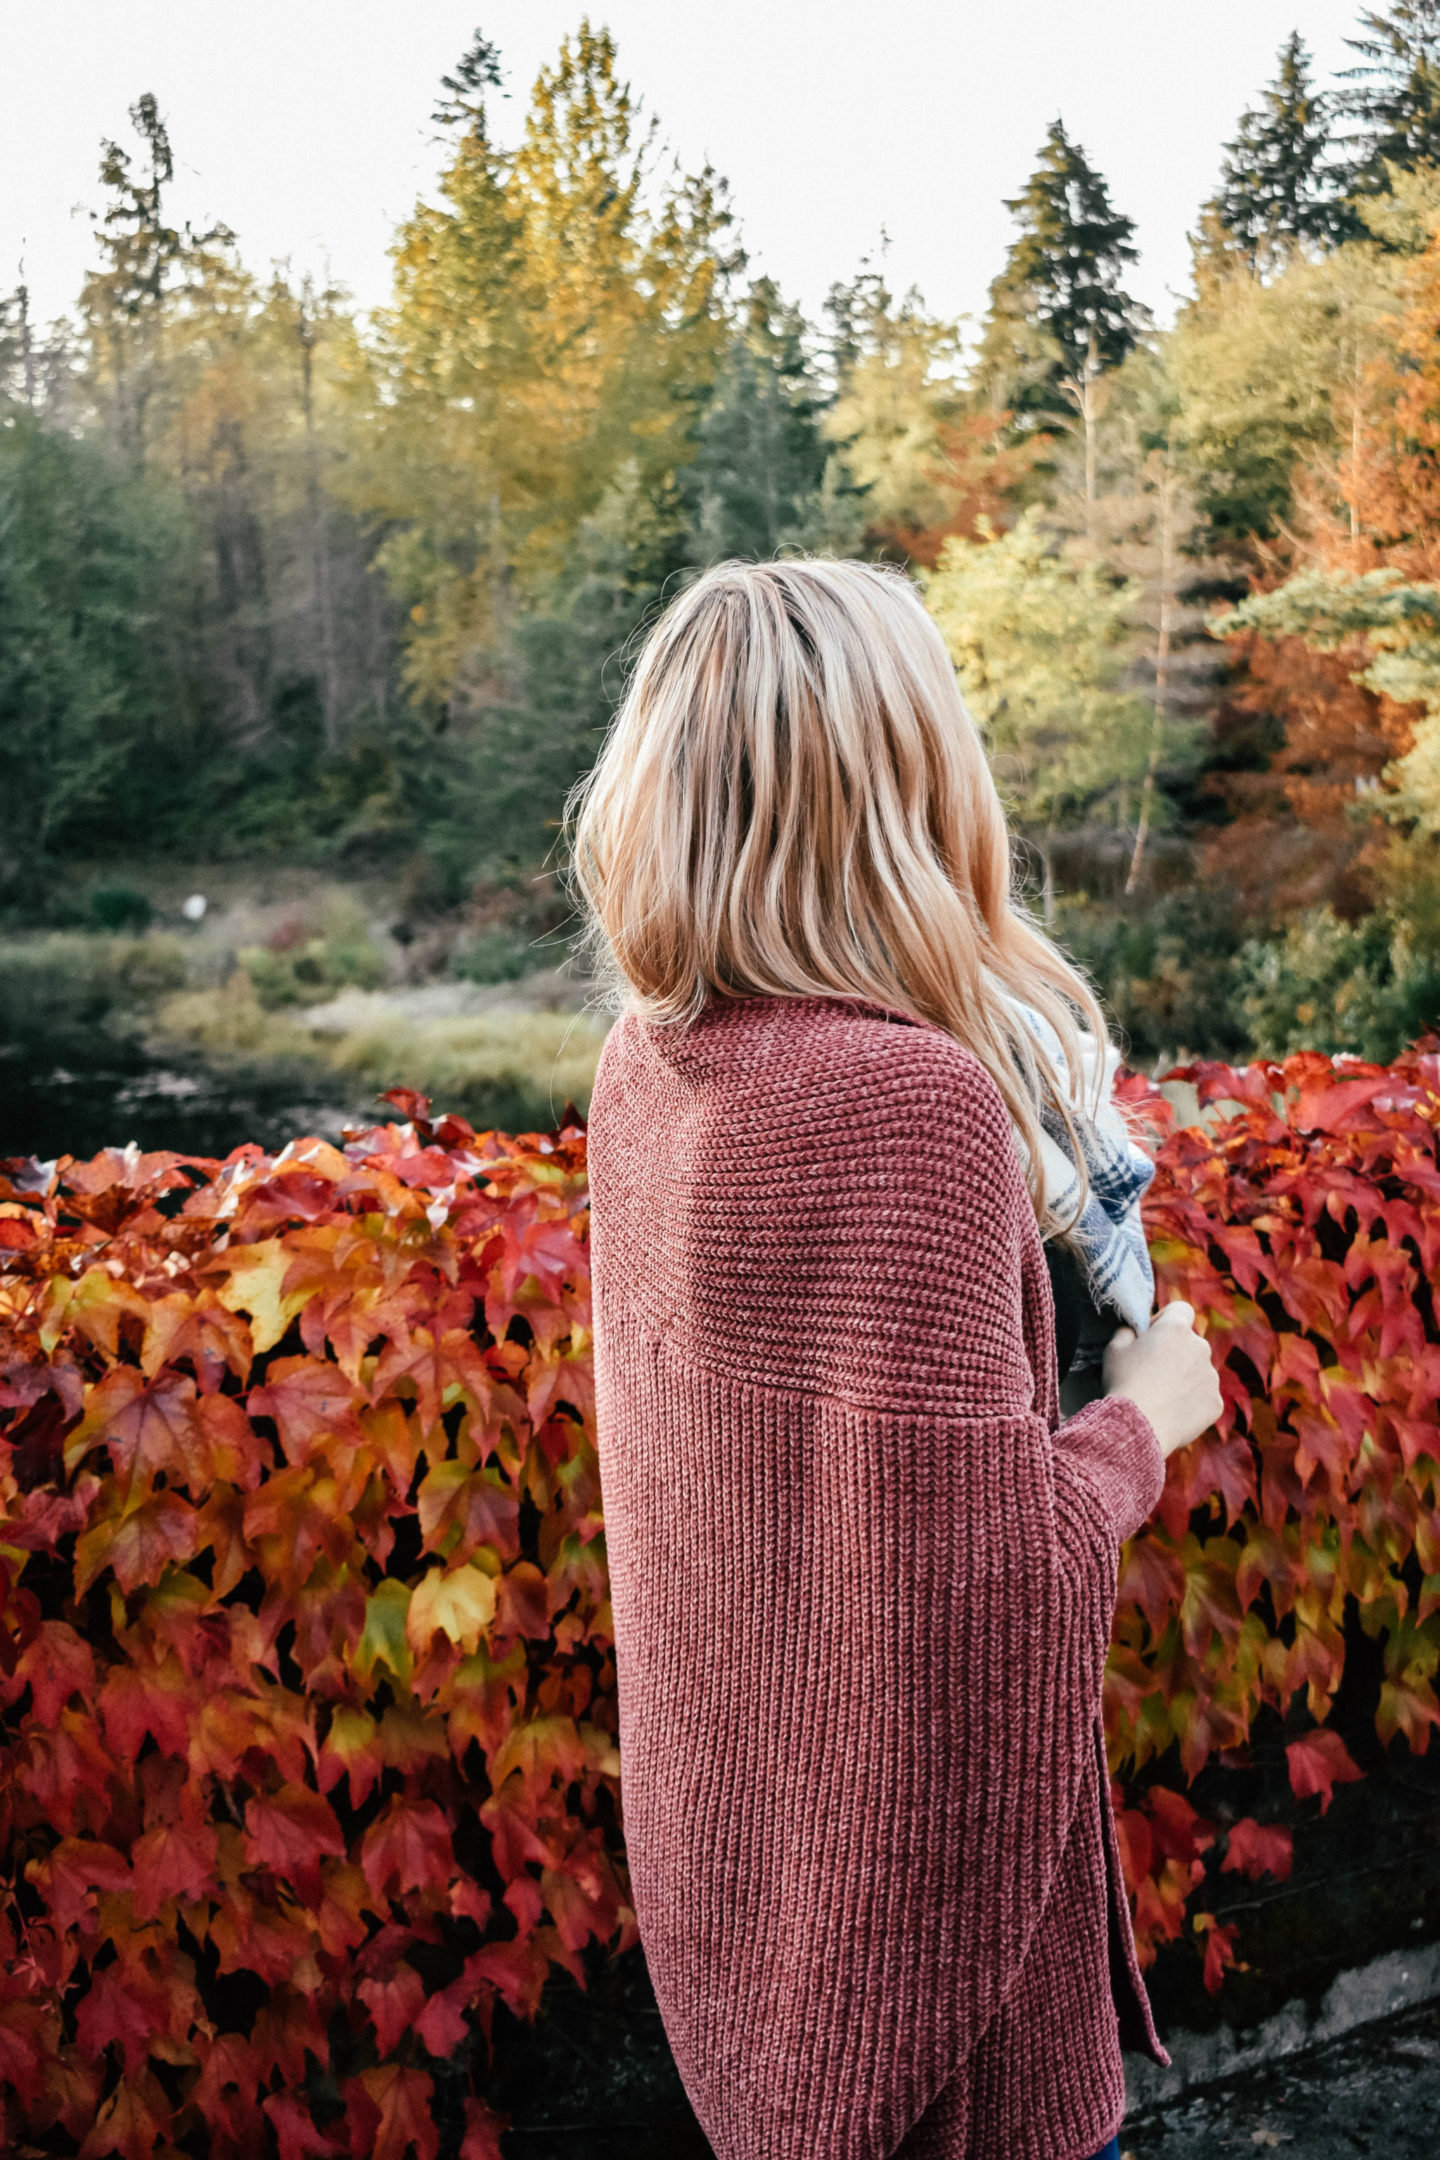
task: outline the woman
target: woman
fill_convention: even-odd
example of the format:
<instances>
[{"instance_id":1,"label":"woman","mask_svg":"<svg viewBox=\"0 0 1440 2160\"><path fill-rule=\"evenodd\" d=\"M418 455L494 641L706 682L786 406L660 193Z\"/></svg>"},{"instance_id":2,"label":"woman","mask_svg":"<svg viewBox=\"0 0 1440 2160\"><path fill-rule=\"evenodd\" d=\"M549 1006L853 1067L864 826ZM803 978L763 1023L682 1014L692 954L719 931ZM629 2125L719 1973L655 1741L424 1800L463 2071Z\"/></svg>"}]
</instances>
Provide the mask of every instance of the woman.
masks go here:
<instances>
[{"instance_id":1,"label":"woman","mask_svg":"<svg viewBox=\"0 0 1440 2160\"><path fill-rule=\"evenodd\" d=\"M1179 1303L1117 1331L1104 1351L1103 1396L1060 1422L1045 1162L1063 1162L1076 1226L1099 1188L1089 1166L1104 1105L1078 1106L1087 1041L1097 1075L1114 1062L1092 991L1012 899L1005 817L939 635L903 576L868 564L799 560L713 568L678 597L648 638L600 761L573 804L575 877L623 1008L602 1052L590 1123L598 1429L615 1631L625 1834L639 1928L667 2034L693 2106L720 2160L1090 2160L1123 2117L1122 2042L1169 2062L1151 2021L1119 1875L1099 1708L1119 1549L1158 1501L1165 1455L1199 1435L1221 1406L1209 1355Z\"/></svg>"}]
</instances>

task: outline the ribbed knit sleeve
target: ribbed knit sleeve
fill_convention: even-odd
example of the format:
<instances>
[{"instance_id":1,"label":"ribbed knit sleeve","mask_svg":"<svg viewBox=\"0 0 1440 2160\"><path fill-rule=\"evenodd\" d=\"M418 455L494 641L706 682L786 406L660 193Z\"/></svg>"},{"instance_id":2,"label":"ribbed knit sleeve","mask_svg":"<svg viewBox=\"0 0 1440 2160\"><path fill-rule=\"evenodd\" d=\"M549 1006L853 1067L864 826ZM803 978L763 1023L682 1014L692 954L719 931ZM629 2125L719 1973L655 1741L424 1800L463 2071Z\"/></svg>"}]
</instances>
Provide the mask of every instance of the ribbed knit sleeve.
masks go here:
<instances>
[{"instance_id":1,"label":"ribbed knit sleeve","mask_svg":"<svg viewBox=\"0 0 1440 2160\"><path fill-rule=\"evenodd\" d=\"M1093 1752L1119 1545L1153 1507L1163 1466L1153 1428L1129 1403L1097 1402L1056 1430L1052 1369L1036 1391L1049 1308L1044 1259L1001 1096L981 1064L938 1030L899 1026L823 1001L750 1001L681 1039L624 1020L608 1042L590 1122L599 1433L616 1639L625 1835L643 1944L686 2088L720 2160L885 2160L963 2066L1017 1982L1058 1874Z\"/></svg>"}]
</instances>

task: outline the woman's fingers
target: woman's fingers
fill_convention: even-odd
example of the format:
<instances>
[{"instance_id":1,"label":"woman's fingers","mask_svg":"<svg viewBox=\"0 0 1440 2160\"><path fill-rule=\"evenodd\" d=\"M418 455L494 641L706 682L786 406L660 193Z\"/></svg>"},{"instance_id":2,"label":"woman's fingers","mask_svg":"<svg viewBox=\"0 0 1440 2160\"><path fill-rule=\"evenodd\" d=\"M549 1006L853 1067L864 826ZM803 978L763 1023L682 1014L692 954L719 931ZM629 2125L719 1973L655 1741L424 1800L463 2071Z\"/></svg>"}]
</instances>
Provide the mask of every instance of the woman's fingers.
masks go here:
<instances>
[{"instance_id":1,"label":"woman's fingers","mask_svg":"<svg viewBox=\"0 0 1440 2160\"><path fill-rule=\"evenodd\" d=\"M1193 1325L1195 1314L1193 1306L1185 1300L1175 1300L1169 1302L1161 1308L1152 1324Z\"/></svg>"}]
</instances>

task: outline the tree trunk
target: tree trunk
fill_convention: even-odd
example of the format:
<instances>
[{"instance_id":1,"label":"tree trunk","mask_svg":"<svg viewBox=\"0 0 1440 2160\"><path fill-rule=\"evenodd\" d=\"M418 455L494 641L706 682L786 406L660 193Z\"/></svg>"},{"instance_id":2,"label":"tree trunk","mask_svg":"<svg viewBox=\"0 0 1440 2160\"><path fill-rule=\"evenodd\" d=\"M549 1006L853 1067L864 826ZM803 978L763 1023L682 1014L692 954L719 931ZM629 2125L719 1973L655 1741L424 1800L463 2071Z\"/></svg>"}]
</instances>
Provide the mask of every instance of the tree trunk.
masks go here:
<instances>
[{"instance_id":1,"label":"tree trunk","mask_svg":"<svg viewBox=\"0 0 1440 2160\"><path fill-rule=\"evenodd\" d=\"M320 654L320 679L323 735L326 751L333 754L339 745L339 705L334 615L313 406L313 351L317 339L314 321L302 296L298 331L301 355L301 394L306 443L306 492L314 594Z\"/></svg>"},{"instance_id":2,"label":"tree trunk","mask_svg":"<svg viewBox=\"0 0 1440 2160\"><path fill-rule=\"evenodd\" d=\"M1163 748L1168 701L1168 680L1172 623L1174 562L1174 505L1175 481L1172 450L1166 445L1161 484L1161 556L1155 687L1150 746L1140 792L1140 812L1124 895L1131 896L1138 885L1151 822L1156 775Z\"/></svg>"}]
</instances>

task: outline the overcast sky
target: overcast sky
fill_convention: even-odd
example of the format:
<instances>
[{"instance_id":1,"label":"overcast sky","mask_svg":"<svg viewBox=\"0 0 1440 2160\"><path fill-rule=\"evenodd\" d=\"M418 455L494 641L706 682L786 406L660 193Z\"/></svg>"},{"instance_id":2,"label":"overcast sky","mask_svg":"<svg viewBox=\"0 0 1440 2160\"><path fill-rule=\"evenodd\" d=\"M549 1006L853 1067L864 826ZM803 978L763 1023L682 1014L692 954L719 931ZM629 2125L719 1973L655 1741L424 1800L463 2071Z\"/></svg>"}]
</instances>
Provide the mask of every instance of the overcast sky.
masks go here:
<instances>
[{"instance_id":1,"label":"overcast sky","mask_svg":"<svg viewBox=\"0 0 1440 2160\"><path fill-rule=\"evenodd\" d=\"M591 12L615 32L623 71L687 166L709 159L730 181L752 261L810 309L888 235L887 273L897 290L917 282L935 312L979 314L1012 230L1002 199L1019 191L1055 114L1110 181L1115 204L1137 221L1142 257L1131 288L1164 318L1188 280L1187 230L1216 177L1221 145L1272 73L1278 43L1299 22L1323 75L1345 63L1358 0L814 0L613 0ZM169 124L178 164L172 215L230 224L256 269L278 259L337 278L367 308L386 297L392 231L436 174L434 92L479 23L501 49L511 98L498 110L503 134L517 133L534 75L583 11L564 0L147 0L0 0L6 103L0 134L0 291L15 281L22 253L36 311L45 320L71 305L91 249L84 209L97 201L98 142L107 134L130 141L126 107L151 89Z\"/></svg>"}]
</instances>

